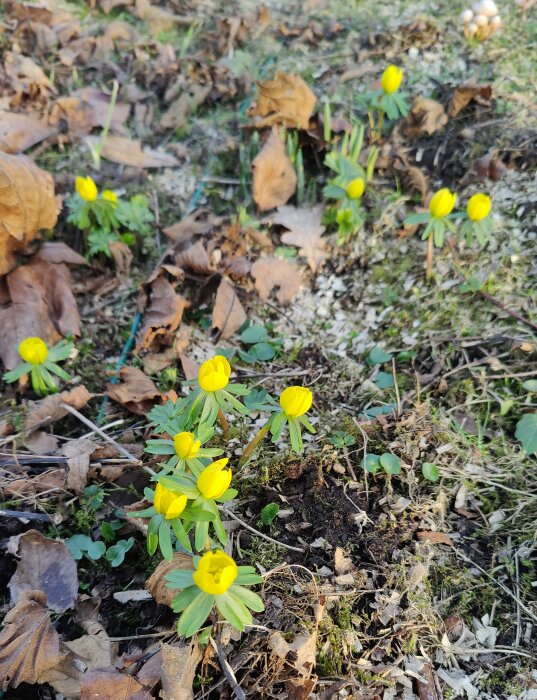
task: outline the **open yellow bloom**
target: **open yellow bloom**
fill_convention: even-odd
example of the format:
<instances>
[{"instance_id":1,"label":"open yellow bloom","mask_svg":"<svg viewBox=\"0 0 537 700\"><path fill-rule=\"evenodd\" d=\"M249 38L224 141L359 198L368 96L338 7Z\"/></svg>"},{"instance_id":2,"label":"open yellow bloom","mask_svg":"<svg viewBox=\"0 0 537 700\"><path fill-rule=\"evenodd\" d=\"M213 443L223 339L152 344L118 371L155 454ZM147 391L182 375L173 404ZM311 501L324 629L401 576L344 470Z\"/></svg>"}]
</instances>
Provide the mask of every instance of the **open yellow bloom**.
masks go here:
<instances>
[{"instance_id":1,"label":"open yellow bloom","mask_svg":"<svg viewBox=\"0 0 537 700\"><path fill-rule=\"evenodd\" d=\"M165 516L165 520L170 520L178 517L184 510L187 504L187 495L177 494L164 487L159 483L158 483L155 490L154 501L154 506L158 513Z\"/></svg>"},{"instance_id":2,"label":"open yellow bloom","mask_svg":"<svg viewBox=\"0 0 537 700\"><path fill-rule=\"evenodd\" d=\"M182 459L188 459L195 458L198 453L201 446L201 440L196 440L193 433L184 431L175 435L173 440L175 451L178 457Z\"/></svg>"},{"instance_id":3,"label":"open yellow bloom","mask_svg":"<svg viewBox=\"0 0 537 700\"><path fill-rule=\"evenodd\" d=\"M382 88L386 94L392 94L398 90L403 80L403 70L397 66L392 64L385 69L381 78L381 84Z\"/></svg>"},{"instance_id":4,"label":"open yellow bloom","mask_svg":"<svg viewBox=\"0 0 537 700\"><path fill-rule=\"evenodd\" d=\"M205 499L213 499L220 498L229 487L232 477L231 469L224 469L228 462L228 458L222 458L207 466L201 473L197 480L197 487Z\"/></svg>"},{"instance_id":5,"label":"open yellow bloom","mask_svg":"<svg viewBox=\"0 0 537 700\"><path fill-rule=\"evenodd\" d=\"M112 203L116 204L118 201L117 195L111 190L107 189L102 192L102 198Z\"/></svg>"},{"instance_id":6,"label":"open yellow bloom","mask_svg":"<svg viewBox=\"0 0 537 700\"><path fill-rule=\"evenodd\" d=\"M429 203L429 211L432 216L437 219L443 218L451 213L455 205L457 198L456 193L452 193L448 188L442 188L434 194Z\"/></svg>"},{"instance_id":7,"label":"open yellow bloom","mask_svg":"<svg viewBox=\"0 0 537 700\"><path fill-rule=\"evenodd\" d=\"M75 184L77 193L79 194L81 198L88 202L92 202L96 200L98 196L98 190L96 185L90 176L85 177L77 176Z\"/></svg>"},{"instance_id":8,"label":"open yellow bloom","mask_svg":"<svg viewBox=\"0 0 537 700\"><path fill-rule=\"evenodd\" d=\"M472 196L468 202L467 207L467 212L469 219L475 222L485 219L489 214L491 210L491 197L483 193L479 193Z\"/></svg>"},{"instance_id":9,"label":"open yellow bloom","mask_svg":"<svg viewBox=\"0 0 537 700\"><path fill-rule=\"evenodd\" d=\"M349 198L353 200L360 198L363 194L365 189L365 182L363 178L355 178L348 184L346 189L346 193Z\"/></svg>"},{"instance_id":10,"label":"open yellow bloom","mask_svg":"<svg viewBox=\"0 0 537 700\"><path fill-rule=\"evenodd\" d=\"M293 418L297 418L303 415L311 408L313 397L311 390L305 387L297 386L293 386L285 389L280 396L280 405L287 416Z\"/></svg>"},{"instance_id":11,"label":"open yellow bloom","mask_svg":"<svg viewBox=\"0 0 537 700\"><path fill-rule=\"evenodd\" d=\"M44 363L48 356L48 349L45 343L41 338L35 337L26 338L19 346L18 350L20 357L26 362L32 365L39 365Z\"/></svg>"},{"instance_id":12,"label":"open yellow bloom","mask_svg":"<svg viewBox=\"0 0 537 700\"><path fill-rule=\"evenodd\" d=\"M197 569L193 574L193 579L196 586L206 593L213 595L220 595L225 593L233 583L238 574L238 569L237 565L233 559L221 550L206 552L201 558L198 564Z\"/></svg>"},{"instance_id":13,"label":"open yellow bloom","mask_svg":"<svg viewBox=\"0 0 537 700\"><path fill-rule=\"evenodd\" d=\"M217 355L202 364L199 371L198 378L198 382L202 390L209 392L214 392L225 388L229 382L231 372L231 368L227 359L221 355Z\"/></svg>"}]
</instances>

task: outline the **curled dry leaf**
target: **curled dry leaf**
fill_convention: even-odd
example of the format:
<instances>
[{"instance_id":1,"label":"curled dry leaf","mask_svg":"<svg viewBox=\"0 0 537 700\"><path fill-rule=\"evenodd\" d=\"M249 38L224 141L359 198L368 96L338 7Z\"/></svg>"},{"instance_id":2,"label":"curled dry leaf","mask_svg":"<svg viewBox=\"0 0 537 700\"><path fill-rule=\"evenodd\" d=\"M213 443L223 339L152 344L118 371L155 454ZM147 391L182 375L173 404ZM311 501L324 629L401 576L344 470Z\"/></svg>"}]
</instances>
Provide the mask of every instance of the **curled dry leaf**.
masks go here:
<instances>
[{"instance_id":1,"label":"curled dry leaf","mask_svg":"<svg viewBox=\"0 0 537 700\"><path fill-rule=\"evenodd\" d=\"M212 314L212 323L215 340L220 339L228 339L243 325L246 320L247 316L234 288L226 279L222 279L217 292Z\"/></svg>"},{"instance_id":2,"label":"curled dry leaf","mask_svg":"<svg viewBox=\"0 0 537 700\"><path fill-rule=\"evenodd\" d=\"M33 97L40 95L47 97L56 90L51 82L42 69L30 58L19 53L9 51L5 53L5 61L4 65L5 73L10 81L12 89L18 93L27 94Z\"/></svg>"},{"instance_id":3,"label":"curled dry leaf","mask_svg":"<svg viewBox=\"0 0 537 700\"><path fill-rule=\"evenodd\" d=\"M442 129L448 123L448 117L442 104L434 100L418 96L413 101L411 112L407 119L405 131L409 137L415 137L424 134L430 135Z\"/></svg>"},{"instance_id":4,"label":"curled dry leaf","mask_svg":"<svg viewBox=\"0 0 537 700\"><path fill-rule=\"evenodd\" d=\"M211 275L215 271L211 264L209 256L205 247L201 241L197 241L195 244L191 245L175 256L175 262L179 267L189 269L196 273L204 275Z\"/></svg>"},{"instance_id":5,"label":"curled dry leaf","mask_svg":"<svg viewBox=\"0 0 537 700\"><path fill-rule=\"evenodd\" d=\"M298 128L307 129L316 101L315 95L303 79L299 76L276 71L274 78L266 83L257 82L260 94L257 104L248 113L255 118L253 123L258 129L279 124L283 124L292 128Z\"/></svg>"},{"instance_id":6,"label":"curled dry leaf","mask_svg":"<svg viewBox=\"0 0 537 700\"><path fill-rule=\"evenodd\" d=\"M271 634L268 640L268 647L275 655L285 660L289 663L299 672L302 677L307 678L311 675L315 667L316 657L316 645L318 633L318 625L322 619L324 608L324 603L320 603L315 606L315 618L312 622L314 623L312 631L296 634L294 640L290 643L284 639L283 635L278 631Z\"/></svg>"},{"instance_id":7,"label":"curled dry leaf","mask_svg":"<svg viewBox=\"0 0 537 700\"><path fill-rule=\"evenodd\" d=\"M173 155L160 151L147 148L143 149L141 140L134 140L120 136L108 136L101 153L102 157L113 162L134 167L143 168L175 167L179 165L179 161ZM84 140L91 146L96 146L99 139L98 137L89 136Z\"/></svg>"},{"instance_id":8,"label":"curled dry leaf","mask_svg":"<svg viewBox=\"0 0 537 700\"><path fill-rule=\"evenodd\" d=\"M38 167L32 160L22 155L18 156L0 153L0 276L9 271L15 264L15 252L25 247L37 234L40 229L53 227L56 223L58 215L58 207L54 194L54 186L52 176Z\"/></svg>"},{"instance_id":9,"label":"curled dry leaf","mask_svg":"<svg viewBox=\"0 0 537 700\"><path fill-rule=\"evenodd\" d=\"M41 590L47 595L48 607L56 612L63 612L73 606L78 594L78 583L76 563L64 542L48 538L36 530L30 530L19 537L17 554L20 558L16 570L9 583L12 602L17 603L21 598L22 593L35 590Z\"/></svg>"},{"instance_id":10,"label":"curled dry leaf","mask_svg":"<svg viewBox=\"0 0 537 700\"><path fill-rule=\"evenodd\" d=\"M91 397L85 386L81 385L76 387L71 390L62 392L45 398L38 401L29 401L29 408L25 424L25 430L30 433L37 428L46 426L60 420L69 413L61 404L66 404L71 406L76 409L81 409L87 404Z\"/></svg>"},{"instance_id":11,"label":"curled dry leaf","mask_svg":"<svg viewBox=\"0 0 537 700\"><path fill-rule=\"evenodd\" d=\"M171 589L166 586L165 577L175 569L183 569L187 570L192 568L192 557L176 551L173 556L171 561L164 560L160 562L151 576L146 582L145 587L153 597L158 604L170 606L173 599L178 593L177 589Z\"/></svg>"},{"instance_id":12,"label":"curled dry leaf","mask_svg":"<svg viewBox=\"0 0 537 700\"><path fill-rule=\"evenodd\" d=\"M321 238L326 228L321 222L323 211L323 205L318 205L310 209L287 206L279 207L277 212L272 218L272 222L283 226L290 231L281 235L281 242L298 247L300 255L306 258L312 271L316 272L321 266L325 258L325 241Z\"/></svg>"},{"instance_id":13,"label":"curled dry leaf","mask_svg":"<svg viewBox=\"0 0 537 700\"><path fill-rule=\"evenodd\" d=\"M483 106L490 107L492 94L492 87L488 85L467 84L458 86L455 90L448 108L448 115L452 118L458 115L470 102L474 101Z\"/></svg>"},{"instance_id":14,"label":"curled dry leaf","mask_svg":"<svg viewBox=\"0 0 537 700\"><path fill-rule=\"evenodd\" d=\"M157 388L151 379L144 374L140 369L133 367L125 367L120 370L119 375L120 380L117 384L109 383L107 386L107 393L110 398L124 406L126 409L136 414L145 416L150 409L160 400L161 395Z\"/></svg>"},{"instance_id":15,"label":"curled dry leaf","mask_svg":"<svg viewBox=\"0 0 537 700\"><path fill-rule=\"evenodd\" d=\"M163 229L163 233L176 243L182 243L187 241L195 235L204 235L211 232L217 226L222 222L222 217L214 216L208 209L199 209L181 219L178 223Z\"/></svg>"},{"instance_id":16,"label":"curled dry leaf","mask_svg":"<svg viewBox=\"0 0 537 700\"><path fill-rule=\"evenodd\" d=\"M20 683L36 683L41 673L56 666L60 660L59 637L51 622L49 613L46 607L46 595L40 590L23 592L15 607L7 613L3 621L4 626L0 634L0 687L4 692L10 687L16 688Z\"/></svg>"},{"instance_id":17,"label":"curled dry leaf","mask_svg":"<svg viewBox=\"0 0 537 700\"><path fill-rule=\"evenodd\" d=\"M0 111L0 151L11 154L16 154L24 151L34 145L53 135L56 131L49 126L41 119L36 116Z\"/></svg>"},{"instance_id":18,"label":"curled dry leaf","mask_svg":"<svg viewBox=\"0 0 537 700\"><path fill-rule=\"evenodd\" d=\"M78 494L82 494L87 482L88 473L90 465L90 458L97 446L91 440L84 438L79 438L70 441L65 444L62 449L62 453L67 459L68 472L67 479L67 488Z\"/></svg>"},{"instance_id":19,"label":"curled dry leaf","mask_svg":"<svg viewBox=\"0 0 537 700\"><path fill-rule=\"evenodd\" d=\"M32 259L45 261L50 263L59 264L63 263L68 264L88 265L87 260L63 242L59 241L48 241L41 244L39 249Z\"/></svg>"},{"instance_id":20,"label":"curled dry leaf","mask_svg":"<svg viewBox=\"0 0 537 700\"><path fill-rule=\"evenodd\" d=\"M273 127L272 131L264 146L252 163L253 177L253 197L260 210L268 210L285 204L295 192L297 181L296 173L286 151L284 142L280 136L276 127Z\"/></svg>"},{"instance_id":21,"label":"curled dry leaf","mask_svg":"<svg viewBox=\"0 0 537 700\"><path fill-rule=\"evenodd\" d=\"M150 302L144 316L136 348L137 352L149 349L156 345L159 338L163 336L170 337L180 324L184 311L190 304L186 299L176 292L172 284L162 275L154 280L149 288Z\"/></svg>"},{"instance_id":22,"label":"curled dry leaf","mask_svg":"<svg viewBox=\"0 0 537 700\"><path fill-rule=\"evenodd\" d=\"M197 667L202 658L203 654L196 640L190 643L176 644L162 644L162 658L161 677L162 689L161 694L162 700L193 700L194 696L193 685Z\"/></svg>"},{"instance_id":23,"label":"curled dry leaf","mask_svg":"<svg viewBox=\"0 0 537 700\"><path fill-rule=\"evenodd\" d=\"M292 263L278 258L270 257L261 257L252 265L251 274L255 281L255 285L260 297L264 300L268 300L273 290L277 288L277 298L279 302L283 304L288 303L296 296L301 285L301 279L299 271Z\"/></svg>"}]
</instances>

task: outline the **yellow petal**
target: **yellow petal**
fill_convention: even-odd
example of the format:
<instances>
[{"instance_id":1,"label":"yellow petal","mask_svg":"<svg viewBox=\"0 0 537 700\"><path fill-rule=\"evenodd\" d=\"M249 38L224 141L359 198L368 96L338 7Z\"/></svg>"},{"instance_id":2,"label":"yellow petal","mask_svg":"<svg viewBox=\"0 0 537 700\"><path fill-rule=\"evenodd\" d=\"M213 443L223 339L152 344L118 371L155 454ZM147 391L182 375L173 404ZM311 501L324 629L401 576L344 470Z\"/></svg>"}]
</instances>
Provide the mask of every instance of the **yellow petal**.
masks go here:
<instances>
[{"instance_id":1,"label":"yellow petal","mask_svg":"<svg viewBox=\"0 0 537 700\"><path fill-rule=\"evenodd\" d=\"M76 190L82 199L86 201L91 202L96 200L98 196L98 190L96 185L90 176L84 177L77 176L75 183Z\"/></svg>"},{"instance_id":2,"label":"yellow petal","mask_svg":"<svg viewBox=\"0 0 537 700\"><path fill-rule=\"evenodd\" d=\"M24 361L34 365L44 364L48 356L48 349L46 343L41 338L35 337L31 337L26 339L19 345L18 350L19 354Z\"/></svg>"},{"instance_id":3,"label":"yellow petal","mask_svg":"<svg viewBox=\"0 0 537 700\"><path fill-rule=\"evenodd\" d=\"M403 80L403 73L402 69L394 65L390 65L384 71L381 78L381 84L382 88L386 94L392 94L398 90Z\"/></svg>"},{"instance_id":4,"label":"yellow petal","mask_svg":"<svg viewBox=\"0 0 537 700\"><path fill-rule=\"evenodd\" d=\"M313 397L312 393L308 388L299 386L293 386L285 389L280 396L280 405L287 416L295 418L302 416L311 408Z\"/></svg>"},{"instance_id":5,"label":"yellow petal","mask_svg":"<svg viewBox=\"0 0 537 700\"><path fill-rule=\"evenodd\" d=\"M201 388L207 392L213 392L223 389L228 383L231 372L231 368L227 359L223 355L218 355L203 363L199 371L198 378L198 382Z\"/></svg>"},{"instance_id":6,"label":"yellow petal","mask_svg":"<svg viewBox=\"0 0 537 700\"><path fill-rule=\"evenodd\" d=\"M483 193L479 193L472 196L468 202L467 207L467 212L468 216L471 220L476 222L485 219L489 214L491 210L491 197Z\"/></svg>"}]
</instances>

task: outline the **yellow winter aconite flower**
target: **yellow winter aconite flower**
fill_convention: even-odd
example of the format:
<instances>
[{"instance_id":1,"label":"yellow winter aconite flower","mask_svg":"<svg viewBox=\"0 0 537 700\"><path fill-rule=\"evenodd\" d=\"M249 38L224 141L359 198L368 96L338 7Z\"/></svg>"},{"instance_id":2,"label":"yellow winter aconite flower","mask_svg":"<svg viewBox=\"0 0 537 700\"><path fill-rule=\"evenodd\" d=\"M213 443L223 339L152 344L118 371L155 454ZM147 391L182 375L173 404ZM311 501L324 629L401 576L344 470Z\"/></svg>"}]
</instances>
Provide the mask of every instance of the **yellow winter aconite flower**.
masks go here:
<instances>
[{"instance_id":1,"label":"yellow winter aconite flower","mask_svg":"<svg viewBox=\"0 0 537 700\"><path fill-rule=\"evenodd\" d=\"M382 88L386 94L392 94L398 90L403 80L403 70L397 66L392 64L385 69L381 78L381 84Z\"/></svg>"},{"instance_id":2,"label":"yellow winter aconite flower","mask_svg":"<svg viewBox=\"0 0 537 700\"><path fill-rule=\"evenodd\" d=\"M346 193L349 198L353 200L360 198L363 194L365 189L365 182L363 178L355 178L348 184L346 189Z\"/></svg>"},{"instance_id":3,"label":"yellow winter aconite flower","mask_svg":"<svg viewBox=\"0 0 537 700\"><path fill-rule=\"evenodd\" d=\"M173 441L176 454L181 459L188 459L195 458L198 453L201 446L201 440L196 440L193 433L184 431L175 435Z\"/></svg>"},{"instance_id":4,"label":"yellow winter aconite flower","mask_svg":"<svg viewBox=\"0 0 537 700\"><path fill-rule=\"evenodd\" d=\"M225 388L229 382L231 372L231 368L227 359L221 355L217 355L202 364L199 371L198 378L198 382L202 390L209 392L214 392Z\"/></svg>"},{"instance_id":5,"label":"yellow winter aconite flower","mask_svg":"<svg viewBox=\"0 0 537 700\"><path fill-rule=\"evenodd\" d=\"M221 497L229 487L232 477L232 473L230 469L224 469L228 462L228 458L224 458L214 462L206 467L201 473L197 480L197 487L205 499L216 499Z\"/></svg>"},{"instance_id":6,"label":"yellow winter aconite flower","mask_svg":"<svg viewBox=\"0 0 537 700\"><path fill-rule=\"evenodd\" d=\"M305 414L311 407L313 399L312 393L308 388L299 386L293 386L285 389L280 396L280 405L287 416L293 418L297 418Z\"/></svg>"},{"instance_id":7,"label":"yellow winter aconite flower","mask_svg":"<svg viewBox=\"0 0 537 700\"><path fill-rule=\"evenodd\" d=\"M432 216L437 219L443 218L451 213L455 205L457 198L456 193L452 193L448 188L442 188L434 194L429 203L429 211Z\"/></svg>"},{"instance_id":8,"label":"yellow winter aconite flower","mask_svg":"<svg viewBox=\"0 0 537 700\"><path fill-rule=\"evenodd\" d=\"M102 193L102 198L112 203L116 204L118 201L117 195L111 190L106 189Z\"/></svg>"},{"instance_id":9,"label":"yellow winter aconite flower","mask_svg":"<svg viewBox=\"0 0 537 700\"><path fill-rule=\"evenodd\" d=\"M158 483L155 490L154 501L154 506L158 513L165 516L165 520L170 520L178 517L184 510L188 500L186 495L177 494L164 487L159 483Z\"/></svg>"},{"instance_id":10,"label":"yellow winter aconite flower","mask_svg":"<svg viewBox=\"0 0 537 700\"><path fill-rule=\"evenodd\" d=\"M79 194L81 198L88 202L92 202L96 200L98 196L98 190L96 185L90 176L85 177L77 176L75 184L77 193Z\"/></svg>"},{"instance_id":11,"label":"yellow winter aconite flower","mask_svg":"<svg viewBox=\"0 0 537 700\"><path fill-rule=\"evenodd\" d=\"M201 558L198 564L197 569L193 574L193 578L194 582L202 591L211 595L220 595L225 593L235 580L238 574L238 569L237 565L233 559L221 550L206 552Z\"/></svg>"},{"instance_id":12,"label":"yellow winter aconite flower","mask_svg":"<svg viewBox=\"0 0 537 700\"><path fill-rule=\"evenodd\" d=\"M42 364L47 360L48 354L48 349L45 343L41 338L35 337L26 338L19 346L18 350L20 357L26 362L32 365L38 365Z\"/></svg>"},{"instance_id":13,"label":"yellow winter aconite flower","mask_svg":"<svg viewBox=\"0 0 537 700\"><path fill-rule=\"evenodd\" d=\"M481 221L487 217L491 210L491 197L483 193L479 193L472 196L468 202L467 207L467 212L469 219L475 222Z\"/></svg>"}]
</instances>

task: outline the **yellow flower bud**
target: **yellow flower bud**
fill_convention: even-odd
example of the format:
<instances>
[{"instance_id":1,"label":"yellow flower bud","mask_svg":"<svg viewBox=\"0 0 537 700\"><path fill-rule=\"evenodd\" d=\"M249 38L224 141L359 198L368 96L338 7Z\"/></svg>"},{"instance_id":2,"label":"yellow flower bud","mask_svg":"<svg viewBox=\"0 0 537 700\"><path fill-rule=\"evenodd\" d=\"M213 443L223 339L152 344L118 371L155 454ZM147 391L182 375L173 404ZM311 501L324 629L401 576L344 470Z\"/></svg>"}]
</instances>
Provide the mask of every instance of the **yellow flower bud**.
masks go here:
<instances>
[{"instance_id":1,"label":"yellow flower bud","mask_svg":"<svg viewBox=\"0 0 537 700\"><path fill-rule=\"evenodd\" d=\"M224 469L228 462L228 458L222 458L207 466L201 473L197 480L197 487L205 499L213 499L220 498L229 487L232 477L232 473L230 469Z\"/></svg>"},{"instance_id":2,"label":"yellow flower bud","mask_svg":"<svg viewBox=\"0 0 537 700\"><path fill-rule=\"evenodd\" d=\"M312 393L308 388L299 386L293 386L285 389L280 396L280 405L287 416L293 418L297 418L305 414L311 407L313 399Z\"/></svg>"},{"instance_id":3,"label":"yellow flower bud","mask_svg":"<svg viewBox=\"0 0 537 700\"><path fill-rule=\"evenodd\" d=\"M77 176L75 185L77 193L79 194L81 198L88 202L92 202L96 200L98 196L98 190L96 185L90 176L85 177Z\"/></svg>"},{"instance_id":4,"label":"yellow flower bud","mask_svg":"<svg viewBox=\"0 0 537 700\"><path fill-rule=\"evenodd\" d=\"M198 378L198 382L202 390L209 392L214 392L223 389L228 384L231 372L231 368L227 359L221 355L217 355L202 364L199 371Z\"/></svg>"},{"instance_id":5,"label":"yellow flower bud","mask_svg":"<svg viewBox=\"0 0 537 700\"><path fill-rule=\"evenodd\" d=\"M347 185L346 192L347 196L352 200L358 199L363 195L365 188L365 182L363 178L355 178Z\"/></svg>"},{"instance_id":6,"label":"yellow flower bud","mask_svg":"<svg viewBox=\"0 0 537 700\"><path fill-rule=\"evenodd\" d=\"M175 451L178 457L182 459L188 459L195 458L198 453L201 446L201 440L196 440L193 433L184 431L175 435L173 439Z\"/></svg>"},{"instance_id":7,"label":"yellow flower bud","mask_svg":"<svg viewBox=\"0 0 537 700\"><path fill-rule=\"evenodd\" d=\"M229 588L237 577L238 573L238 569L237 565L233 559L220 549L215 551L207 551L201 558L198 564L197 569L193 574L193 579L196 586L206 593L213 595L220 595L225 593Z\"/></svg>"},{"instance_id":8,"label":"yellow flower bud","mask_svg":"<svg viewBox=\"0 0 537 700\"><path fill-rule=\"evenodd\" d=\"M403 70L397 66L392 64L385 69L382 75L381 80L382 88L386 94L392 94L398 90L403 80Z\"/></svg>"},{"instance_id":9,"label":"yellow flower bud","mask_svg":"<svg viewBox=\"0 0 537 700\"><path fill-rule=\"evenodd\" d=\"M106 189L102 193L102 198L114 204L118 203L118 198L116 194L111 190Z\"/></svg>"},{"instance_id":10,"label":"yellow flower bud","mask_svg":"<svg viewBox=\"0 0 537 700\"><path fill-rule=\"evenodd\" d=\"M26 338L19 346L18 350L20 357L26 362L33 365L39 365L44 363L48 356L48 349L45 343L41 338L35 337Z\"/></svg>"},{"instance_id":11,"label":"yellow flower bud","mask_svg":"<svg viewBox=\"0 0 537 700\"><path fill-rule=\"evenodd\" d=\"M483 193L479 193L472 196L468 202L467 207L467 212L469 219L475 222L481 221L487 217L491 210L491 197Z\"/></svg>"},{"instance_id":12,"label":"yellow flower bud","mask_svg":"<svg viewBox=\"0 0 537 700\"><path fill-rule=\"evenodd\" d=\"M184 510L187 504L187 496L185 495L175 493L164 487L159 483L158 483L155 490L154 501L154 506L158 513L165 516L165 520L170 520L178 517Z\"/></svg>"},{"instance_id":13,"label":"yellow flower bud","mask_svg":"<svg viewBox=\"0 0 537 700\"><path fill-rule=\"evenodd\" d=\"M443 218L450 214L454 207L457 199L456 193L452 193L448 188L442 188L434 194L429 203L429 211L432 216L437 219Z\"/></svg>"}]
</instances>

